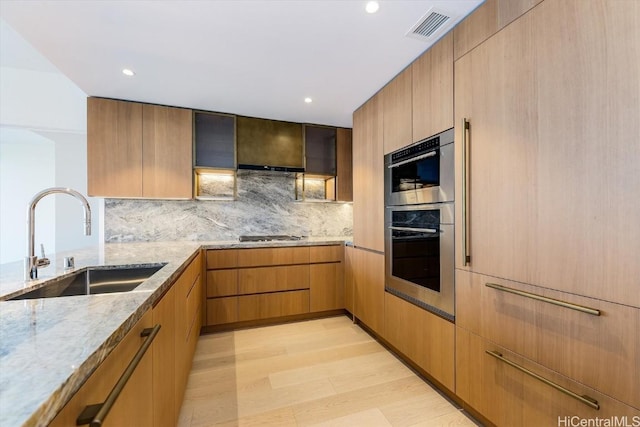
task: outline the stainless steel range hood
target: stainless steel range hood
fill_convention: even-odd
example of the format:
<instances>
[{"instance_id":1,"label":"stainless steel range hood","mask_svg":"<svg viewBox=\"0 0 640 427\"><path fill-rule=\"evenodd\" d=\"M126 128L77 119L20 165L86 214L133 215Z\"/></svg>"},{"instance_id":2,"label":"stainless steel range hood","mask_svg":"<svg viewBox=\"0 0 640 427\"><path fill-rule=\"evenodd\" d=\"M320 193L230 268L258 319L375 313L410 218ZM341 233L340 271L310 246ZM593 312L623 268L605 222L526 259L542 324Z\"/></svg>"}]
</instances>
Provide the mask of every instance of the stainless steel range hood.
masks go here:
<instances>
[{"instance_id":1,"label":"stainless steel range hood","mask_svg":"<svg viewBox=\"0 0 640 427\"><path fill-rule=\"evenodd\" d=\"M264 170L269 171L304 172L304 151L303 124L237 116L237 155L238 169Z\"/></svg>"}]
</instances>

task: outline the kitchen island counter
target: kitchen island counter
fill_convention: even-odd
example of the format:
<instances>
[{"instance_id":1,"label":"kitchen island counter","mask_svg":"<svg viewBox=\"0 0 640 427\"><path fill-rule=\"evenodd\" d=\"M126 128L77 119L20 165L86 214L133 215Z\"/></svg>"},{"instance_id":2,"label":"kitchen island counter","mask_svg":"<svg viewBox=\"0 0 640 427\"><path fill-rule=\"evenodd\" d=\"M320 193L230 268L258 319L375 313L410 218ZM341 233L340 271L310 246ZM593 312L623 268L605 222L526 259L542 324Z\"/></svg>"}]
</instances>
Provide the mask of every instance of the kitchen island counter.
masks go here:
<instances>
[{"instance_id":1,"label":"kitchen island counter","mask_svg":"<svg viewBox=\"0 0 640 427\"><path fill-rule=\"evenodd\" d=\"M201 249L248 248L344 244L345 238L310 238L296 241L252 242L225 241L209 242L174 242L112 243L52 256L51 266L40 270L40 280L24 282L21 262L0 265L0 426L47 425L91 374L142 316L169 287ZM75 271L90 266L132 265L166 263L164 267L131 292L11 301L5 300L45 285L49 280L71 273L63 269L63 258L70 255L75 257Z\"/></svg>"}]
</instances>

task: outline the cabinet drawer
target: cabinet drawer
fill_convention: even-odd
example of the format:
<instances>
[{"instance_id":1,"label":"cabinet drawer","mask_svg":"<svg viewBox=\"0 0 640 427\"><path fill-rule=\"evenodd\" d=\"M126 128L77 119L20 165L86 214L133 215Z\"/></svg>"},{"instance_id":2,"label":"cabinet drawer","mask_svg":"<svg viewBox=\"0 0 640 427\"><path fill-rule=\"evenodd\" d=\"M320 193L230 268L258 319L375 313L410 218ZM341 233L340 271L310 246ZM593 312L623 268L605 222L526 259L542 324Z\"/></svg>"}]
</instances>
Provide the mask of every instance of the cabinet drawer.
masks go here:
<instances>
[{"instance_id":1,"label":"cabinet drawer","mask_svg":"<svg viewBox=\"0 0 640 427\"><path fill-rule=\"evenodd\" d=\"M305 313L309 312L309 290L302 290L300 291L293 291L264 294L249 295L238 297L238 321L262 319L292 315Z\"/></svg>"},{"instance_id":2,"label":"cabinet drawer","mask_svg":"<svg viewBox=\"0 0 640 427\"><path fill-rule=\"evenodd\" d=\"M234 322L238 321L238 297L226 297L224 298L207 299L207 309L206 313L207 325L214 325Z\"/></svg>"},{"instance_id":3,"label":"cabinet drawer","mask_svg":"<svg viewBox=\"0 0 640 427\"><path fill-rule=\"evenodd\" d=\"M240 267L265 266L274 265L309 264L309 247L285 247L283 248L267 248L247 249L239 250L238 257L238 261L237 265Z\"/></svg>"},{"instance_id":4,"label":"cabinet drawer","mask_svg":"<svg viewBox=\"0 0 640 427\"><path fill-rule=\"evenodd\" d=\"M233 295L237 295L238 291L238 269L231 269L229 270L211 270L207 271L207 297L215 297Z\"/></svg>"},{"instance_id":5,"label":"cabinet drawer","mask_svg":"<svg viewBox=\"0 0 640 427\"><path fill-rule=\"evenodd\" d=\"M238 256L238 250L207 250L206 255L206 261L207 269L228 268L232 268L237 266Z\"/></svg>"},{"instance_id":6,"label":"cabinet drawer","mask_svg":"<svg viewBox=\"0 0 640 427\"><path fill-rule=\"evenodd\" d=\"M313 246L309 248L309 257L311 263L336 262L342 261L343 259L344 247L341 245L333 245L329 246Z\"/></svg>"},{"instance_id":7,"label":"cabinet drawer","mask_svg":"<svg viewBox=\"0 0 640 427\"><path fill-rule=\"evenodd\" d=\"M628 425L633 425L633 420L640 420L640 411L596 391L494 344L464 329L458 327L456 331L456 394L498 426L538 426L579 425L566 422L560 425L559 421L576 417L584 419L627 417ZM584 396L596 401L600 409L595 409L567 394L509 364L508 361L578 396ZM508 363L487 353L487 351L498 352Z\"/></svg>"},{"instance_id":8,"label":"cabinet drawer","mask_svg":"<svg viewBox=\"0 0 640 427\"><path fill-rule=\"evenodd\" d=\"M298 265L296 266L262 267L263 268L248 268L238 270L238 295L259 293L301 289L309 289L309 265Z\"/></svg>"},{"instance_id":9,"label":"cabinet drawer","mask_svg":"<svg viewBox=\"0 0 640 427\"><path fill-rule=\"evenodd\" d=\"M457 325L554 370L633 406L640 408L640 385L634 373L640 372L640 310L630 307L494 278L457 269L456 284L456 317ZM486 284L493 284L539 296L554 299L546 302L486 286ZM599 316L554 304L553 301L574 304L599 310Z\"/></svg>"}]
</instances>

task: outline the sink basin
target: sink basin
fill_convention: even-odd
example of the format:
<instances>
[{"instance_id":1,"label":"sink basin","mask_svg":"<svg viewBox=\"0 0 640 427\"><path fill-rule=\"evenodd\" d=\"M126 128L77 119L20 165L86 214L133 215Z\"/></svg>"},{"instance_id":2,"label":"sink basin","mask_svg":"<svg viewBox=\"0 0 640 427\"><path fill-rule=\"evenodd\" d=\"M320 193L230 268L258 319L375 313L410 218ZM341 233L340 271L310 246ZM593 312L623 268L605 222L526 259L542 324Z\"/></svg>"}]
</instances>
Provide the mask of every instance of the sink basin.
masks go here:
<instances>
[{"instance_id":1,"label":"sink basin","mask_svg":"<svg viewBox=\"0 0 640 427\"><path fill-rule=\"evenodd\" d=\"M36 299L78 295L89 295L132 291L165 265L165 263L139 266L101 267L89 267L66 277L52 280L39 288L9 299L11 300Z\"/></svg>"}]
</instances>

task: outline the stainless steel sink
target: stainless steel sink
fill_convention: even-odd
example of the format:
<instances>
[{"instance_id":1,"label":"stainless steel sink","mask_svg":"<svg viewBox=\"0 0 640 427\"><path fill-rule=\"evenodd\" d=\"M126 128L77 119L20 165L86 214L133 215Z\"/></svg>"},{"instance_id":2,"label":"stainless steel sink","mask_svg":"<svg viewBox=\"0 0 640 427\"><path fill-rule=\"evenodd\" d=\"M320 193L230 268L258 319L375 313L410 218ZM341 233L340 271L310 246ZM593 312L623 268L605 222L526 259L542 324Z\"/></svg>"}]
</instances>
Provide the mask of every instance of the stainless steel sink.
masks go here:
<instances>
[{"instance_id":1,"label":"stainless steel sink","mask_svg":"<svg viewBox=\"0 0 640 427\"><path fill-rule=\"evenodd\" d=\"M13 300L47 298L78 295L87 295L122 292L128 292L133 290L163 267L167 263L138 266L121 266L89 267L62 278L52 280L37 289L9 299Z\"/></svg>"}]
</instances>

